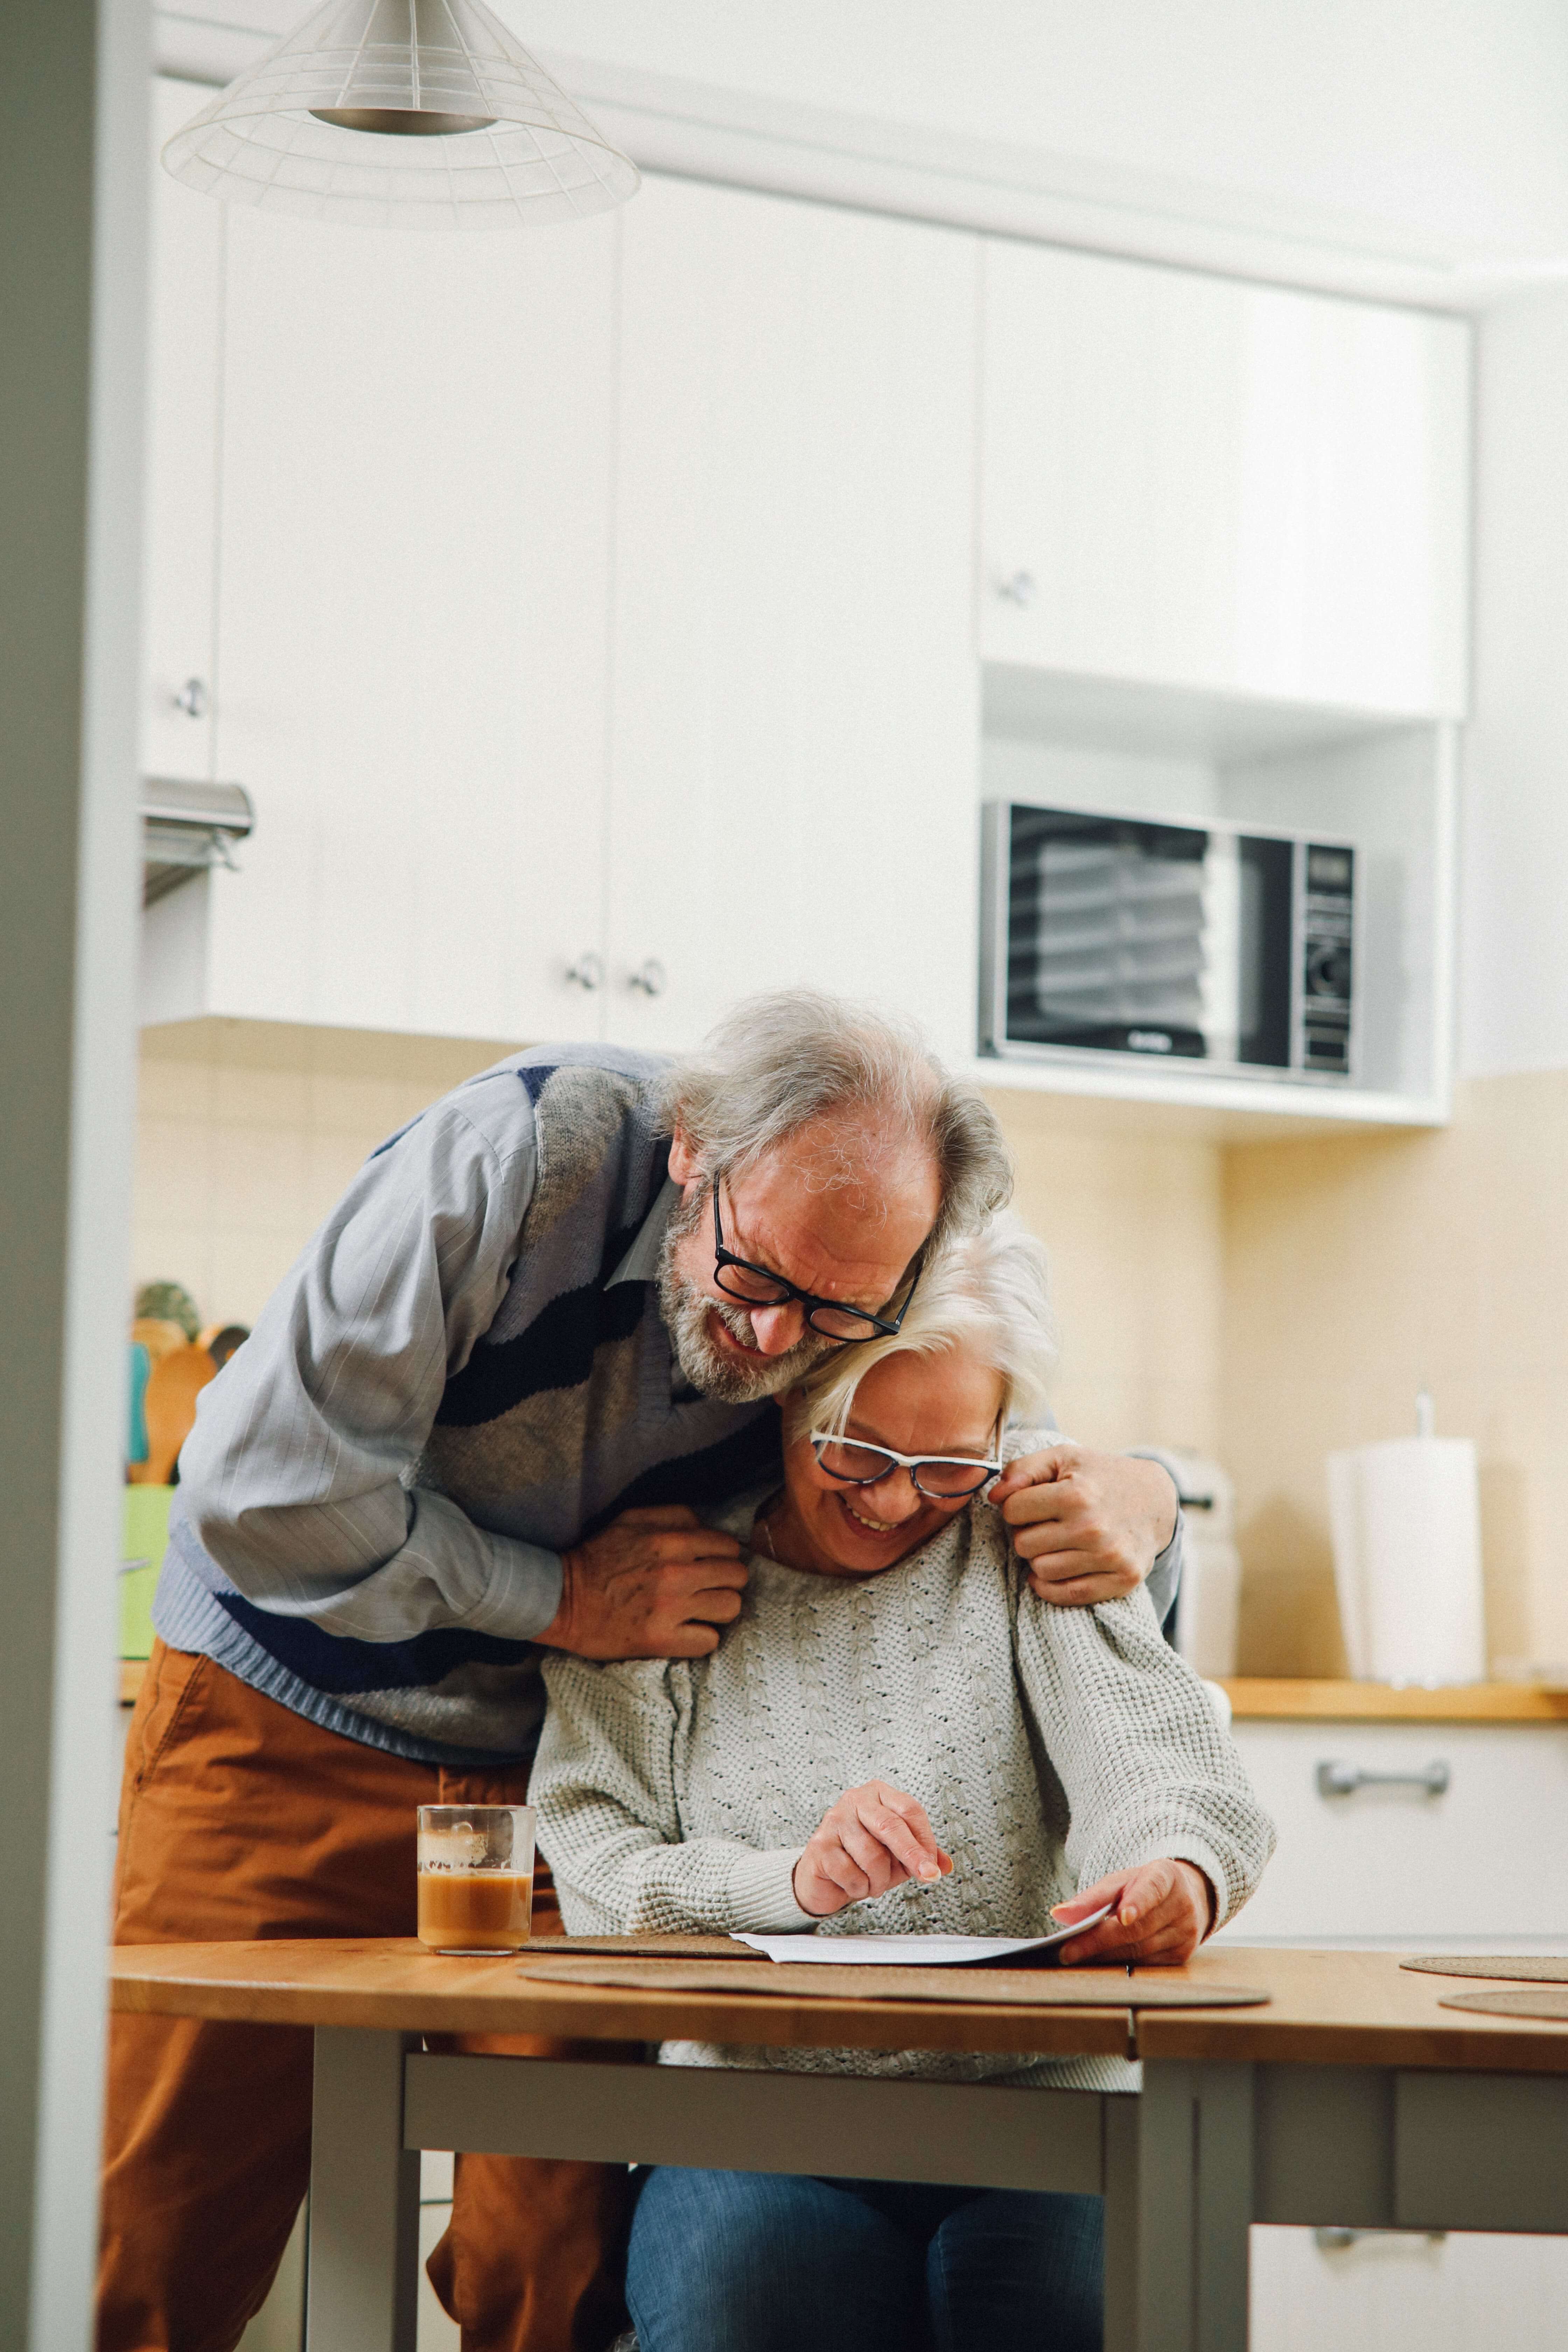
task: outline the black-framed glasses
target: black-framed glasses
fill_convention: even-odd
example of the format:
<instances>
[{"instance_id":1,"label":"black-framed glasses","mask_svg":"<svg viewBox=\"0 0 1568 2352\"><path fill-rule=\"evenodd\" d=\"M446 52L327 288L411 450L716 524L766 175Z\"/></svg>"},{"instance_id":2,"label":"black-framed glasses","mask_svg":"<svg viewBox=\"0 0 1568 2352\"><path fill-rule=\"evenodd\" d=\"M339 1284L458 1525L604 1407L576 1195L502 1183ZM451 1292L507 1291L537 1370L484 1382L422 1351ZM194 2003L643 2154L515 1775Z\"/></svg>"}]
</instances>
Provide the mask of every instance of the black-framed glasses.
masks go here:
<instances>
[{"instance_id":1,"label":"black-framed glasses","mask_svg":"<svg viewBox=\"0 0 1568 2352\"><path fill-rule=\"evenodd\" d=\"M736 1256L724 1244L721 1218L720 1193L723 1172L721 1169L713 1176L715 1281L724 1295L751 1307L771 1307L795 1303L805 1308L807 1327L819 1334L842 1342L862 1341L898 1334L919 1280L919 1265L897 1315L891 1319L805 1291L771 1269Z\"/></svg>"},{"instance_id":2,"label":"black-framed glasses","mask_svg":"<svg viewBox=\"0 0 1568 2352\"><path fill-rule=\"evenodd\" d=\"M860 1486L879 1482L898 1466L906 1469L917 1492L931 1501L965 1500L1003 1473L1003 1461L965 1456L910 1456L886 1446L852 1440L827 1432L812 1431L809 1437L819 1466L830 1476L846 1485Z\"/></svg>"}]
</instances>

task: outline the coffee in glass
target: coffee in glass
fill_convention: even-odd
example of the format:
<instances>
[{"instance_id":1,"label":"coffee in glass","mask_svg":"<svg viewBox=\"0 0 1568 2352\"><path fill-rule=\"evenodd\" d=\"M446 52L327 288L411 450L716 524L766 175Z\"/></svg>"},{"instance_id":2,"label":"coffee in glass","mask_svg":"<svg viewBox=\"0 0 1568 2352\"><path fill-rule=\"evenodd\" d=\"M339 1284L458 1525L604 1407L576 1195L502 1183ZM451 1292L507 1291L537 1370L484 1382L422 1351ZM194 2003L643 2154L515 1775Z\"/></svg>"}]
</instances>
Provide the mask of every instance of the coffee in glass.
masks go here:
<instances>
[{"instance_id":1,"label":"coffee in glass","mask_svg":"<svg viewBox=\"0 0 1568 2352\"><path fill-rule=\"evenodd\" d=\"M531 1924L534 1844L534 1812L532 1807L437 1805L417 1809L417 1936L427 1949L446 1955L481 1956L513 1952L528 1941Z\"/></svg>"}]
</instances>

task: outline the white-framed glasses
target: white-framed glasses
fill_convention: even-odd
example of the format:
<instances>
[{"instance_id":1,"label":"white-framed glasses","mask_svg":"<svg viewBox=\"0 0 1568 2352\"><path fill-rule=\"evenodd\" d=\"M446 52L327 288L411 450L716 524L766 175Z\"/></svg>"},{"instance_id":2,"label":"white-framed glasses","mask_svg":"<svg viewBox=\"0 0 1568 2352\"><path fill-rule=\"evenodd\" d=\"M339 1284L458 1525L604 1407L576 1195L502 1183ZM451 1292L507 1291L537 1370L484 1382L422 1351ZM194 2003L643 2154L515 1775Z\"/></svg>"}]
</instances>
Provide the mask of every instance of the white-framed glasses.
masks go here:
<instances>
[{"instance_id":1,"label":"white-framed glasses","mask_svg":"<svg viewBox=\"0 0 1568 2352\"><path fill-rule=\"evenodd\" d=\"M879 1482L898 1466L907 1470L916 1491L929 1499L949 1501L966 1499L1002 1474L1006 1465L1002 1460L970 1456L924 1455L911 1456L885 1446L848 1439L828 1432L812 1431L809 1437L819 1466L837 1482L858 1486Z\"/></svg>"}]
</instances>

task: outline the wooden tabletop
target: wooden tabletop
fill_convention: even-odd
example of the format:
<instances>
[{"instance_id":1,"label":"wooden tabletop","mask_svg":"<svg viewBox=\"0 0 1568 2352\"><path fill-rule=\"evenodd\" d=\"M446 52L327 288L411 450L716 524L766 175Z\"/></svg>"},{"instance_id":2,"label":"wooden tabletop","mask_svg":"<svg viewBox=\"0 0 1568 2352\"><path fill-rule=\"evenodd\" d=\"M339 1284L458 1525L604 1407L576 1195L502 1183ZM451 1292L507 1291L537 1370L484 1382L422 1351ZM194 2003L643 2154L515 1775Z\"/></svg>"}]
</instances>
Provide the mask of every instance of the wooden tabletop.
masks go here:
<instances>
[{"instance_id":1,"label":"wooden tabletop","mask_svg":"<svg viewBox=\"0 0 1568 2352\"><path fill-rule=\"evenodd\" d=\"M111 2006L120 2011L286 2024L360 2026L424 2032L492 2032L626 2041L681 2039L781 2045L1116 2054L1568 2074L1568 2025L1443 2010L1439 2000L1454 1980L1401 1970L1395 1955L1229 1948L1200 1953L1187 1969L1149 1971L1162 1980L1255 1986L1270 1994L1265 2008L1137 2011L1121 1972L1104 1969L1104 2006L1037 2011L951 2003L808 2000L559 1984L524 1979L510 1958L469 1959L433 1957L410 1939L122 1947L111 1954Z\"/></svg>"},{"instance_id":2,"label":"wooden tabletop","mask_svg":"<svg viewBox=\"0 0 1568 2352\"><path fill-rule=\"evenodd\" d=\"M259 2022L382 2027L421 2032L502 2033L643 2042L677 2039L806 2046L1130 2054L1129 2011L1115 1996L1125 1975L1107 1970L1105 2007L1036 2011L974 2005L772 1998L569 1985L526 1979L511 1958L466 1958L429 1955L414 1940L325 1940L119 1948L110 1954L111 2007L122 2010Z\"/></svg>"},{"instance_id":3,"label":"wooden tabletop","mask_svg":"<svg viewBox=\"0 0 1568 2352\"><path fill-rule=\"evenodd\" d=\"M1237 1720L1274 1719L1568 1724L1568 1688L1521 1683L1488 1683L1449 1685L1435 1688L1344 1679L1235 1677L1223 1682Z\"/></svg>"}]
</instances>

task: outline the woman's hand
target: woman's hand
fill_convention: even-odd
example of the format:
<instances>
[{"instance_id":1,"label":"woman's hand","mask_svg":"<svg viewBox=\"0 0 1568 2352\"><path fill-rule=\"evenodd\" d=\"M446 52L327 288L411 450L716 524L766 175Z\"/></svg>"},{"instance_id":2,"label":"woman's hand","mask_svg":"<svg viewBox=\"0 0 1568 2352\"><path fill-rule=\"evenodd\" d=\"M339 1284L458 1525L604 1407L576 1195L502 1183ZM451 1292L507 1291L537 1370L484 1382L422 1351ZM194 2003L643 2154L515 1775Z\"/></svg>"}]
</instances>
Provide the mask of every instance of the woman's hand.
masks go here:
<instances>
[{"instance_id":1,"label":"woman's hand","mask_svg":"<svg viewBox=\"0 0 1568 2352\"><path fill-rule=\"evenodd\" d=\"M1064 1966L1104 1959L1179 1966L1190 1958L1210 1929L1215 1916L1214 1896L1207 1876L1194 1865L1183 1860L1161 1859L1104 1878L1053 1909L1052 1917L1065 1927L1111 1902L1117 1907L1084 1937L1058 1948Z\"/></svg>"},{"instance_id":2,"label":"woman's hand","mask_svg":"<svg viewBox=\"0 0 1568 2352\"><path fill-rule=\"evenodd\" d=\"M854 1903L880 1895L909 1879L934 1885L952 1869L952 1860L940 1847L924 1810L915 1799L883 1780L873 1780L847 1792L827 1811L796 1863L793 1876L795 1897L802 1911L824 1918Z\"/></svg>"},{"instance_id":3,"label":"woman's hand","mask_svg":"<svg viewBox=\"0 0 1568 2352\"><path fill-rule=\"evenodd\" d=\"M1029 1586L1042 1599L1058 1605L1089 1605L1121 1597L1137 1588L1173 1535L1180 1506L1171 1475L1160 1464L1142 1457L1108 1455L1065 1442L1015 1460L988 1493L1012 1531L1015 1549L1029 1571Z\"/></svg>"}]
</instances>

